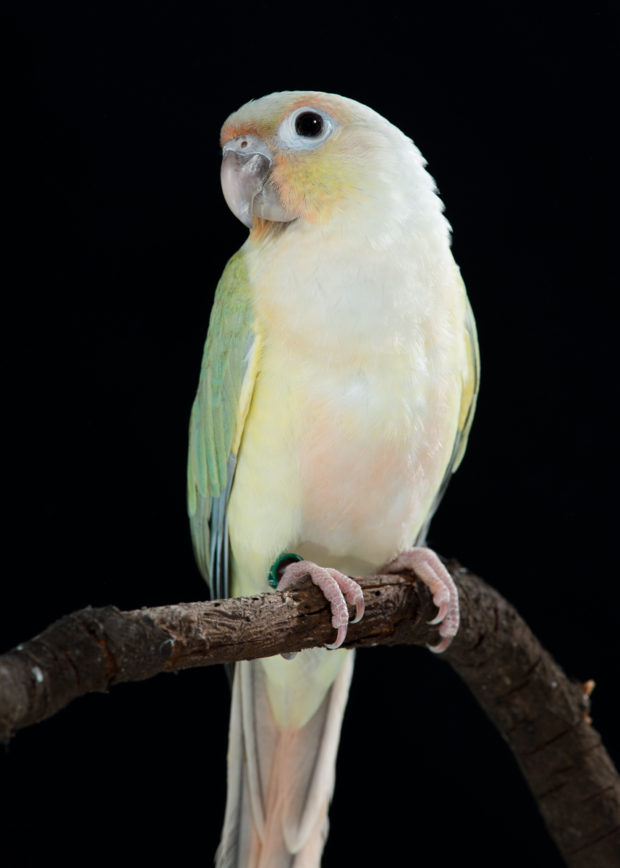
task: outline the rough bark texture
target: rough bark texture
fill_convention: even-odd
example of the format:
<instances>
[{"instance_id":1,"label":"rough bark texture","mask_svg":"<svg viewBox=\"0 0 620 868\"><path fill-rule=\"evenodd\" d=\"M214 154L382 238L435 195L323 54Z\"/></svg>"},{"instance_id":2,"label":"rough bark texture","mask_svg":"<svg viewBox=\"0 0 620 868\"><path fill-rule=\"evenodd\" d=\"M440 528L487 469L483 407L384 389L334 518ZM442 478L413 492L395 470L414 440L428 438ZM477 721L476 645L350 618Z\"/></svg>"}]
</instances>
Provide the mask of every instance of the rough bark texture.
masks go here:
<instances>
[{"instance_id":1,"label":"rough bark texture","mask_svg":"<svg viewBox=\"0 0 620 868\"><path fill-rule=\"evenodd\" d=\"M589 717L589 695L593 685L572 682L543 648L513 607L498 593L462 568L453 563L452 572L459 587L462 610L462 629L444 656L466 683L511 748L537 802L550 834L570 868L586 868L620 866L620 779Z\"/></svg>"},{"instance_id":2,"label":"rough bark texture","mask_svg":"<svg viewBox=\"0 0 620 868\"><path fill-rule=\"evenodd\" d=\"M570 868L616 868L620 863L620 780L589 718L589 686L571 682L543 648L511 605L488 585L453 562L448 566L459 588L462 620L458 635L443 657L460 674L510 746L538 803L550 833ZM147 679L160 672L260 657L319 645L334 640L324 595L309 582L290 590L246 598L177 605L122 612L113 607L82 610L59 620L38 636L0 657L0 739L9 739L15 730L49 717L80 695L93 691L105 691L117 683ZM426 623L436 613L426 587L407 576L377 576L361 579L367 611L361 622L350 627L345 646L436 643L437 631Z\"/></svg>"}]
</instances>

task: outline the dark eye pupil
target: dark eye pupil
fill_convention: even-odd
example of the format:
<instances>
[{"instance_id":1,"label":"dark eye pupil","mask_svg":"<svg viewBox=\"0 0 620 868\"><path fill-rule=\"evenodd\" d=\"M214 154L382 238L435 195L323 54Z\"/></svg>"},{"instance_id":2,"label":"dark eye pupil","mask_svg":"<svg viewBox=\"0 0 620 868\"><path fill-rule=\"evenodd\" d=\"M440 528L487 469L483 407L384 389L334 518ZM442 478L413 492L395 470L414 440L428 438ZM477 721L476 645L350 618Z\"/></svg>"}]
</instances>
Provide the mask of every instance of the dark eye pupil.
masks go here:
<instances>
[{"instance_id":1,"label":"dark eye pupil","mask_svg":"<svg viewBox=\"0 0 620 868\"><path fill-rule=\"evenodd\" d=\"M318 113L307 111L309 112L302 112L295 120L295 129L298 134L305 137L316 137L320 135L323 129L323 119Z\"/></svg>"}]
</instances>

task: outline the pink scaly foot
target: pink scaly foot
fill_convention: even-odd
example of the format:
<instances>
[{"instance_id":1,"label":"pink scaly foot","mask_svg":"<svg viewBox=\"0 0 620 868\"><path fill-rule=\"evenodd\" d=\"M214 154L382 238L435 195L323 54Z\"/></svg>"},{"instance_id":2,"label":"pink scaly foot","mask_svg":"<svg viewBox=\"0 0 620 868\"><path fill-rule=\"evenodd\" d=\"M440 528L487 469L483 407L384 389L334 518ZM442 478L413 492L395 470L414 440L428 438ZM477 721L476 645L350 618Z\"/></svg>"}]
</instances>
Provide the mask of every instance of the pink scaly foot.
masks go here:
<instances>
[{"instance_id":1,"label":"pink scaly foot","mask_svg":"<svg viewBox=\"0 0 620 868\"><path fill-rule=\"evenodd\" d=\"M400 554L377 572L398 573L404 570L411 570L429 587L433 594L433 601L439 610L437 615L429 624L440 625L439 632L442 639L436 646L426 646L435 653L440 653L447 649L458 630L460 619L458 590L451 576L435 552L425 547L415 547Z\"/></svg>"},{"instance_id":2,"label":"pink scaly foot","mask_svg":"<svg viewBox=\"0 0 620 868\"><path fill-rule=\"evenodd\" d=\"M363 593L359 584L352 579L335 569L321 567L311 561L301 560L287 565L284 570L277 586L277 590L282 590L302 580L306 575L310 575L312 582L320 588L330 605L332 616L332 625L337 631L336 641L332 644L326 644L326 648L332 650L340 647L346 636L349 619L347 604L355 605L356 615L351 623L357 623L363 617L364 611Z\"/></svg>"}]
</instances>

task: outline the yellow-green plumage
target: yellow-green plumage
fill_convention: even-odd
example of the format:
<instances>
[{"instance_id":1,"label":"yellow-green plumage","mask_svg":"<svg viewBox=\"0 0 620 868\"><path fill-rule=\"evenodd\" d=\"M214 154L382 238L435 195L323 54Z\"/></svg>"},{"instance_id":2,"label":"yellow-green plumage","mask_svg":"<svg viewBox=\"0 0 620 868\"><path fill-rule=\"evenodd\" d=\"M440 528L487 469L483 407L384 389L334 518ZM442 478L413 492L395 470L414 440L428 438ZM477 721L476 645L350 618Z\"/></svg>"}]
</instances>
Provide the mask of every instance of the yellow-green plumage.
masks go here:
<instances>
[{"instance_id":1,"label":"yellow-green plumage","mask_svg":"<svg viewBox=\"0 0 620 868\"><path fill-rule=\"evenodd\" d=\"M197 398L193 409L190 428L191 444L188 468L188 488L190 515L196 511L196 496L218 497L227 484L227 460L232 449L239 415L243 412L239 405L243 377L246 343L250 335L254 316L243 255L239 251L229 261L216 290L207 339L203 356Z\"/></svg>"},{"instance_id":2,"label":"yellow-green plumage","mask_svg":"<svg viewBox=\"0 0 620 868\"><path fill-rule=\"evenodd\" d=\"M191 414L188 465L188 506L194 548L199 566L207 581L213 581L217 596L228 593L226 577L210 576L212 566L210 523L213 501L219 501L225 512L231 478L256 374L256 364L251 364L252 357L257 355L259 345L253 330L254 315L244 259L239 251L228 263L216 290L209 329L202 362L198 391ZM227 540L220 541L220 545L227 546Z\"/></svg>"}]
</instances>

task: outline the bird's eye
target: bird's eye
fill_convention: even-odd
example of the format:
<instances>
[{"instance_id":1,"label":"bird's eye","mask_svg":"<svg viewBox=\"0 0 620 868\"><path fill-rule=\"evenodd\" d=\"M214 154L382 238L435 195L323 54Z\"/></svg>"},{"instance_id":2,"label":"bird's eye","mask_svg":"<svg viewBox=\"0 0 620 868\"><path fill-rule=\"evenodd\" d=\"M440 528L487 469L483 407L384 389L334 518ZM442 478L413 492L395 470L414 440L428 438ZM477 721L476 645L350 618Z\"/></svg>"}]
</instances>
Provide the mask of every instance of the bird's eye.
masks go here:
<instances>
[{"instance_id":1,"label":"bird's eye","mask_svg":"<svg viewBox=\"0 0 620 868\"><path fill-rule=\"evenodd\" d=\"M298 135L309 138L316 138L322 134L324 125L323 118L315 112L309 111L304 111L295 117L295 130Z\"/></svg>"},{"instance_id":2,"label":"bird's eye","mask_svg":"<svg viewBox=\"0 0 620 868\"><path fill-rule=\"evenodd\" d=\"M303 106L298 108L285 117L278 130L278 136L282 147L298 150L307 150L316 148L329 138L337 125L327 113L320 109L308 106Z\"/></svg>"}]
</instances>

